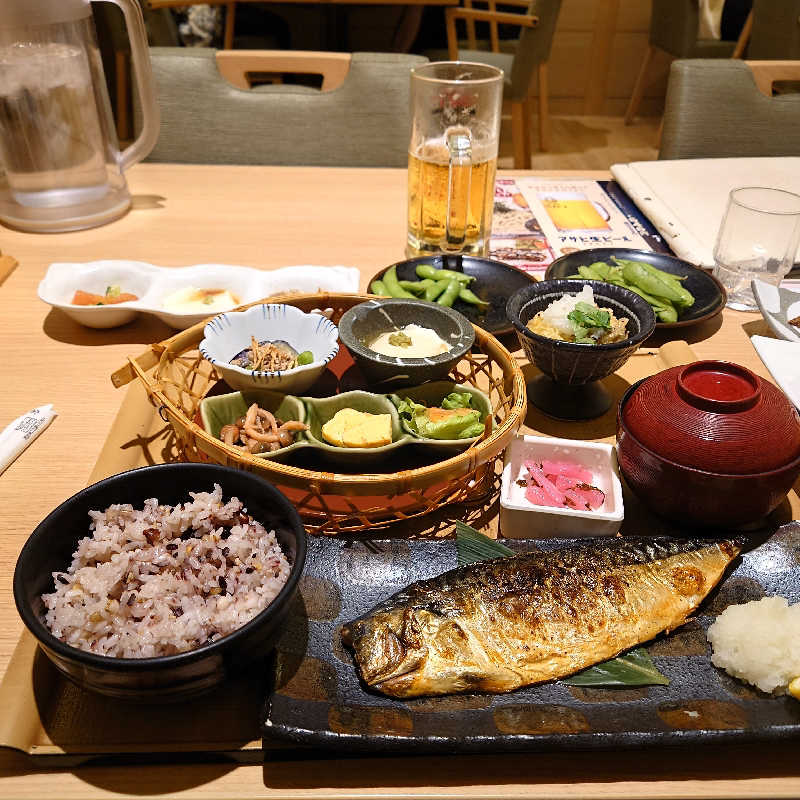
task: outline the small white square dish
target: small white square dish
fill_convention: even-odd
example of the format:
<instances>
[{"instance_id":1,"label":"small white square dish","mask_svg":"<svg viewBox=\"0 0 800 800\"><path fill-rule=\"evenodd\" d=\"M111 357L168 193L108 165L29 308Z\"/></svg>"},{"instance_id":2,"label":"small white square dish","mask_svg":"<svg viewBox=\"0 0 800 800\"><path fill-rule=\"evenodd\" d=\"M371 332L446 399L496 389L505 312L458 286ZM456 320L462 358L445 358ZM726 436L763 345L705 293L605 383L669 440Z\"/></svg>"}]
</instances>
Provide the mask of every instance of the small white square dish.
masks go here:
<instances>
[{"instance_id":1,"label":"small white square dish","mask_svg":"<svg viewBox=\"0 0 800 800\"><path fill-rule=\"evenodd\" d=\"M800 342L800 327L789 324L789 320L797 319L800 315L800 281L786 281L779 287L773 285L758 279L753 279L751 285L754 297L763 317L776 336L787 341Z\"/></svg>"},{"instance_id":2,"label":"small white square dish","mask_svg":"<svg viewBox=\"0 0 800 800\"><path fill-rule=\"evenodd\" d=\"M800 409L800 341L794 342L784 341L758 335L751 337L751 342L762 361L780 388L799 411Z\"/></svg>"},{"instance_id":3,"label":"small white square dish","mask_svg":"<svg viewBox=\"0 0 800 800\"><path fill-rule=\"evenodd\" d=\"M507 538L536 538L598 536L609 536L617 533L624 518L624 505L615 448L609 444L524 435L515 437L505 451L500 500L500 534ZM543 460L569 462L590 471L593 476L593 484L605 494L603 504L595 510L585 510L536 505L526 499L526 460L539 462Z\"/></svg>"}]
</instances>

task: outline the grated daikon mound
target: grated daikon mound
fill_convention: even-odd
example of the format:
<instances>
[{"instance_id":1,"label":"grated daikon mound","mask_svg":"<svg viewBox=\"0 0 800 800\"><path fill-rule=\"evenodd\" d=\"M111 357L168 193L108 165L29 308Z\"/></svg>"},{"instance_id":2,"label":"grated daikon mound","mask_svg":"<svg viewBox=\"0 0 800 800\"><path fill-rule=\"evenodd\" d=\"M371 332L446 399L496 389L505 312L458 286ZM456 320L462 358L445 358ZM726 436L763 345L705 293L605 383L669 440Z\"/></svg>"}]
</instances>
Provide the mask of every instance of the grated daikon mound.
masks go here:
<instances>
[{"instance_id":1,"label":"grated daikon mound","mask_svg":"<svg viewBox=\"0 0 800 800\"><path fill-rule=\"evenodd\" d=\"M564 337L574 338L574 327L567 317L575 308L578 303L582 302L595 306L593 291L590 286L584 285L580 293L574 294L567 294L552 303L538 315L543 322L555 329Z\"/></svg>"},{"instance_id":2,"label":"grated daikon mound","mask_svg":"<svg viewBox=\"0 0 800 800\"><path fill-rule=\"evenodd\" d=\"M784 597L774 596L743 604L730 606L721 613L707 631L707 637L713 648L712 662L732 675L754 685L765 692L786 693L788 684L800 675L800 602L790 606Z\"/></svg>"}]
</instances>

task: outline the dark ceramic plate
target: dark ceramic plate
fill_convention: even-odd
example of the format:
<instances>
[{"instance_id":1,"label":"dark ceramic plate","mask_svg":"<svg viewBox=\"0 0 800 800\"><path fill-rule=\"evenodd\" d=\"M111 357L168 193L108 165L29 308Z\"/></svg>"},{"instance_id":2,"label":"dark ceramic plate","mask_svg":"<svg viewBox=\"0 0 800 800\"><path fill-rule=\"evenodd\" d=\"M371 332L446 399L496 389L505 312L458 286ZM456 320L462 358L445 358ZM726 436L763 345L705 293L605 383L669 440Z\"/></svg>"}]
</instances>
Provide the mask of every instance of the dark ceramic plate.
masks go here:
<instances>
[{"instance_id":1,"label":"dark ceramic plate","mask_svg":"<svg viewBox=\"0 0 800 800\"><path fill-rule=\"evenodd\" d=\"M552 682L501 695L469 694L399 701L366 690L358 680L350 653L341 644L339 628L410 582L435 576L457 565L454 541L386 540L359 542L312 536L299 597L290 611L290 621L277 649L275 689L267 699L263 722L263 736L345 751L444 753L627 747L723 741L759 741L800 737L800 704L790 696L770 697L728 676L711 664L704 630L725 606L779 593L793 602L800 600L800 523L784 525L769 541L744 555L691 621L670 636L656 639L646 647L660 670L671 680L670 685L635 688L580 688ZM515 549L555 549L571 541L505 541Z\"/></svg>"},{"instance_id":2,"label":"dark ceramic plate","mask_svg":"<svg viewBox=\"0 0 800 800\"><path fill-rule=\"evenodd\" d=\"M484 310L479 307L457 300L452 307L461 313L474 324L495 335L500 335L512 332L513 328L505 313L507 301L517 290L535 280L532 276L523 271L501 262L475 256L448 255L441 254L397 262L397 275L400 280L418 280L415 270L419 264L430 264L439 269L448 269L464 273L475 278L469 288L483 300L488 302L489 306ZM369 283L383 275L387 267L371 278Z\"/></svg>"},{"instance_id":3,"label":"dark ceramic plate","mask_svg":"<svg viewBox=\"0 0 800 800\"><path fill-rule=\"evenodd\" d=\"M695 324L710 319L721 312L727 301L727 295L724 288L712 274L687 262L667 254L623 248L597 248L568 254L554 261L547 269L545 279L565 278L578 273L578 266L587 266L598 261L608 262L612 256L622 259L645 262L668 273L687 277L683 285L696 299L692 307L681 314L675 323L667 323L657 322L656 327L660 329L671 329Z\"/></svg>"}]
</instances>

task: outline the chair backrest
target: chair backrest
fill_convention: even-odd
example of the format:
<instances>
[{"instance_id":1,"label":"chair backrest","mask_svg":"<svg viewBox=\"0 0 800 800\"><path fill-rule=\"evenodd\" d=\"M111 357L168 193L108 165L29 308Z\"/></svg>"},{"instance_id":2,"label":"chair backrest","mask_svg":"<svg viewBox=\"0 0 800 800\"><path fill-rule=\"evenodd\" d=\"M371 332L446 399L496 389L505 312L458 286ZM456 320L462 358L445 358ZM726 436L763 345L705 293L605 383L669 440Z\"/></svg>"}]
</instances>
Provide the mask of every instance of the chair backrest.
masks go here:
<instances>
[{"instance_id":1,"label":"chair backrest","mask_svg":"<svg viewBox=\"0 0 800 800\"><path fill-rule=\"evenodd\" d=\"M328 92L295 85L261 86L251 90L237 88L220 76L215 51L202 48L150 48L161 113L160 139L147 160L192 163L342 166L406 166L409 130L410 69L428 60L423 57L400 54L354 53L340 86ZM253 51L247 56L264 55L263 72L271 72L270 59L285 62L286 51ZM261 71L251 61L250 70Z\"/></svg>"},{"instance_id":2,"label":"chair backrest","mask_svg":"<svg viewBox=\"0 0 800 800\"><path fill-rule=\"evenodd\" d=\"M510 78L513 92L519 86L524 97L527 93L534 70L538 64L547 62L549 58L562 0L532 0L527 13L538 16L539 22L535 28L522 28L518 45L514 55Z\"/></svg>"},{"instance_id":3,"label":"chair backrest","mask_svg":"<svg viewBox=\"0 0 800 800\"><path fill-rule=\"evenodd\" d=\"M698 0L652 0L651 17L649 31L649 45L660 49L677 58L729 58L735 49L736 42L713 39L698 39L698 33L700 16Z\"/></svg>"},{"instance_id":4,"label":"chair backrest","mask_svg":"<svg viewBox=\"0 0 800 800\"><path fill-rule=\"evenodd\" d=\"M681 57L687 57L691 55L698 37L699 17L699 9L698 0L652 0L651 18L649 32L649 43L674 56Z\"/></svg>"},{"instance_id":5,"label":"chair backrest","mask_svg":"<svg viewBox=\"0 0 800 800\"><path fill-rule=\"evenodd\" d=\"M659 159L800 155L800 95L768 96L758 89L774 80L800 79L800 63L746 62L735 60L698 59L676 61L671 65ZM754 70L771 75L770 81L756 80Z\"/></svg>"},{"instance_id":6,"label":"chair backrest","mask_svg":"<svg viewBox=\"0 0 800 800\"><path fill-rule=\"evenodd\" d=\"M747 59L793 60L800 59L800 0L753 0L753 20L747 52Z\"/></svg>"}]
</instances>

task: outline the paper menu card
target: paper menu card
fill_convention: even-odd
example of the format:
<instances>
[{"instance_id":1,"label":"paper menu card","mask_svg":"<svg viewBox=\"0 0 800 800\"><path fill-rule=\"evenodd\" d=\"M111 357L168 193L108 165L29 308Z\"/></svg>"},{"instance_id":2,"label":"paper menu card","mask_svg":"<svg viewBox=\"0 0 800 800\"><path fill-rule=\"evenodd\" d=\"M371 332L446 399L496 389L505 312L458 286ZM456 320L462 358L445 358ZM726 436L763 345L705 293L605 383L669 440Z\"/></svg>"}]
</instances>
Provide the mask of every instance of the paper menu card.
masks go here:
<instances>
[{"instance_id":1,"label":"paper menu card","mask_svg":"<svg viewBox=\"0 0 800 800\"><path fill-rule=\"evenodd\" d=\"M543 273L552 261L573 251L605 247L666 250L663 240L616 184L607 181L516 176L496 179L495 197L490 248L490 257L534 273Z\"/></svg>"},{"instance_id":2,"label":"paper menu card","mask_svg":"<svg viewBox=\"0 0 800 800\"><path fill-rule=\"evenodd\" d=\"M800 157L765 157L756 158L694 159L654 161L612 165L611 172L614 178L654 225L676 255L692 263L706 267L714 267L713 251L718 231L731 189L746 186L761 186L779 188L797 192L800 188Z\"/></svg>"}]
</instances>

